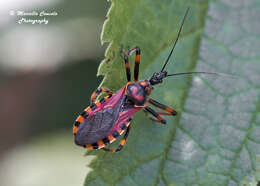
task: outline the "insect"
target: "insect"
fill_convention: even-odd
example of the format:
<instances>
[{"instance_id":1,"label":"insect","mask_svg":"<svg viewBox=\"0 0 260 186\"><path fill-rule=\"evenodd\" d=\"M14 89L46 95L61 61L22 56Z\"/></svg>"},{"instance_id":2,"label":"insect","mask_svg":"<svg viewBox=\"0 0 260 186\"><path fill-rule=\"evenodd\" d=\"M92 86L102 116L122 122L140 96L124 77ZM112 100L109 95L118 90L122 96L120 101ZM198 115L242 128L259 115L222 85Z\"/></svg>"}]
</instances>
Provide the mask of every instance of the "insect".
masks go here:
<instances>
[{"instance_id":1,"label":"insect","mask_svg":"<svg viewBox=\"0 0 260 186\"><path fill-rule=\"evenodd\" d=\"M171 76L186 74L202 73L211 74L216 74L218 73L202 72L190 72L171 74L164 70L172 54L177 42L189 10L189 7L185 14L178 32L178 34L170 53L163 66L160 72L156 72L148 79L139 81L138 78L141 52L139 47L135 47L129 50L128 54L124 53L123 54L126 72L126 76L128 81L126 85L122 87L119 91L114 94L106 88L99 88L91 95L91 105L84 110L78 117L74 123L73 132L75 139L75 143L80 146L82 146L87 149L102 149L111 152L118 152L124 147L129 133L131 124L130 122L134 114L138 111L142 109L147 113L150 114L150 119L161 124L166 124L166 120L161 117L161 115L175 116L177 113L174 109L158 102L150 97L153 86L162 83L164 78ZM131 76L128 56L135 52L134 77L134 82L131 81ZM115 139L125 132L125 134L118 147L114 149L105 148L105 146L115 141ZM98 95L104 91L108 96L97 101L95 101ZM150 104L160 109L165 112L157 112L151 108L148 104Z\"/></svg>"}]
</instances>

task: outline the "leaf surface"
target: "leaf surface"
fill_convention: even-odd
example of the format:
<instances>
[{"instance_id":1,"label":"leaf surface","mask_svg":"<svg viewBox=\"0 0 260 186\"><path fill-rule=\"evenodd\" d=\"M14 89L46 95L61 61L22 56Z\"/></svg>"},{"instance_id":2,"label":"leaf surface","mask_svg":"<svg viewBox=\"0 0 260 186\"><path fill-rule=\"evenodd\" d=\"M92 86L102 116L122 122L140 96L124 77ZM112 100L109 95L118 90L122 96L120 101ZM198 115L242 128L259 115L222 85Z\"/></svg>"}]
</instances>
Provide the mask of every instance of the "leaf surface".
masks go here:
<instances>
[{"instance_id":1,"label":"leaf surface","mask_svg":"<svg viewBox=\"0 0 260 186\"><path fill-rule=\"evenodd\" d=\"M126 78L123 59L120 53L121 49L138 45L141 49L140 79L147 79L155 72L159 72L168 55L187 7L191 8L175 51L167 67L169 73L196 71L210 71L231 74L236 74L237 78L226 78L218 76L182 76L170 77L164 80L163 84L156 86L153 91L151 97L158 101L174 108L178 111L178 117L165 117L168 125L161 125L148 120L141 111L135 115L127 143L123 150L118 153L109 153L101 151L89 152L97 156L90 166L94 170L87 175L84 185L228 185L255 184L260 178L259 170L260 138L260 45L260 4L258 0L238 1L218 0L220 1L190 0L112 0L112 4L108 14L108 18L104 25L102 36L102 42L109 42L105 57L99 68L98 75L105 75L101 86L116 91L126 84ZM133 73L134 56L130 58Z\"/></svg>"}]
</instances>

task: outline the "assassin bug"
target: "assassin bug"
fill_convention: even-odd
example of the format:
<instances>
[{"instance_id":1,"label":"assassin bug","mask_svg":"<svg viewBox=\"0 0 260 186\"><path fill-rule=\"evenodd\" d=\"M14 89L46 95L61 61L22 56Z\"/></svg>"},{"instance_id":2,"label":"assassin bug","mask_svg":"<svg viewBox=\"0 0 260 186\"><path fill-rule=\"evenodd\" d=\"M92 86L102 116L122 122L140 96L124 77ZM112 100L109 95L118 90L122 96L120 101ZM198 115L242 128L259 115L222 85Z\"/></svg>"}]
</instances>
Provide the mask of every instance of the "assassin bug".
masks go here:
<instances>
[{"instance_id":1,"label":"assassin bug","mask_svg":"<svg viewBox=\"0 0 260 186\"><path fill-rule=\"evenodd\" d=\"M172 54L177 42L189 10L188 8L180 26L177 37L169 54L160 72L154 73L150 79L138 81L138 77L141 52L139 47L135 47L129 50L128 54L123 52L124 62L125 62L126 76L128 81L126 85L122 87L119 91L114 94L106 88L99 88L91 95L91 105L84 110L78 117L74 123L73 132L75 139L75 143L80 146L82 146L87 149L102 149L106 151L115 152L119 151L124 147L130 130L130 123L131 119L136 112L142 109L153 116L149 118L165 125L166 121L160 115L165 115L174 116L178 114L174 109L160 103L149 97L154 85L162 83L163 79L167 77L185 74L203 73L206 74L216 74L218 73L202 72L190 72L171 74L164 70ZM129 64L128 55L130 55L134 52L136 52L134 70L134 82L131 81L130 65ZM124 131L126 131L124 136L119 145L116 149L109 149L104 147L117 139ZM94 101L101 92L106 92L108 96L98 101ZM156 112L147 104L150 104L166 112Z\"/></svg>"}]
</instances>

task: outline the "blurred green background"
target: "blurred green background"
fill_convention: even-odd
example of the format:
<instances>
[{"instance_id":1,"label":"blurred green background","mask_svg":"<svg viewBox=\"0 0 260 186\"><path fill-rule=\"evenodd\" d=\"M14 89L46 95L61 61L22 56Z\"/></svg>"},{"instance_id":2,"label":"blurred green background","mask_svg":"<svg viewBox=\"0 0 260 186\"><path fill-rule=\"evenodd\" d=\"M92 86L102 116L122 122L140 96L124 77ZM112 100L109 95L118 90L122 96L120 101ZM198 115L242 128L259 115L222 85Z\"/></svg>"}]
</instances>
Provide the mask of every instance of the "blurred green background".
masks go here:
<instances>
[{"instance_id":1,"label":"blurred green background","mask_svg":"<svg viewBox=\"0 0 260 186\"><path fill-rule=\"evenodd\" d=\"M72 124L77 116L89 103L90 96L103 77L96 78L96 74L99 63L103 58L106 45L100 46L100 35L107 11L110 4L105 0L82 0L75 2L67 0L38 0L32 1L18 0L0 1L0 100L1 106L0 119L1 123L0 128L1 137L0 152L0 174L1 186L9 185L13 186L24 185L64 185L82 185L88 169L87 165L92 157L83 157L85 150L74 145L72 131ZM29 15L18 16L20 10L26 13L57 12L57 16L43 16ZM23 18L35 20L40 20L45 17L49 24L17 23Z\"/></svg>"}]
</instances>

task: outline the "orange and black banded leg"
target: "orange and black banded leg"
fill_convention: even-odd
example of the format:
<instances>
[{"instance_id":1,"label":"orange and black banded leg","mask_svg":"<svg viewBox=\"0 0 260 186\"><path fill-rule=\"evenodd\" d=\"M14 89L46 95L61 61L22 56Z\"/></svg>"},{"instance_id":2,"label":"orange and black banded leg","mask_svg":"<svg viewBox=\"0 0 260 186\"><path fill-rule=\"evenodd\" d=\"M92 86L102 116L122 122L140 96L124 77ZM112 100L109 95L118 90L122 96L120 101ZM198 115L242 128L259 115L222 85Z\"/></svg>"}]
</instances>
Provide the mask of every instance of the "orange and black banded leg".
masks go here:
<instances>
[{"instance_id":1,"label":"orange and black banded leg","mask_svg":"<svg viewBox=\"0 0 260 186\"><path fill-rule=\"evenodd\" d=\"M158 112L158 114L163 115L169 115L176 116L177 114L177 112L173 109L169 107L154 100L150 98L148 101L154 106L167 112L168 113L162 112Z\"/></svg>"},{"instance_id":2,"label":"orange and black banded leg","mask_svg":"<svg viewBox=\"0 0 260 186\"><path fill-rule=\"evenodd\" d=\"M144 108L144 111L149 113L155 117L153 118L154 117L149 117L151 120L162 123L162 124L166 124L166 120L165 120L161 117L159 113L158 113L148 106Z\"/></svg>"},{"instance_id":3,"label":"orange and black banded leg","mask_svg":"<svg viewBox=\"0 0 260 186\"><path fill-rule=\"evenodd\" d=\"M128 54L131 55L134 50L136 53L135 59L134 72L134 80L137 81L138 81L139 69L140 59L141 55L141 51L139 47L137 46L129 50Z\"/></svg>"},{"instance_id":4,"label":"orange and black banded leg","mask_svg":"<svg viewBox=\"0 0 260 186\"><path fill-rule=\"evenodd\" d=\"M110 97L111 97L113 93L107 89L105 88L98 88L91 96L91 103L94 103L97 96L103 92L106 92L109 96Z\"/></svg>"},{"instance_id":5,"label":"orange and black banded leg","mask_svg":"<svg viewBox=\"0 0 260 186\"><path fill-rule=\"evenodd\" d=\"M131 81L131 74L130 70L129 59L127 55L127 53L126 55L123 51L123 55L125 64L126 74L128 83L129 82Z\"/></svg>"},{"instance_id":6,"label":"orange and black banded leg","mask_svg":"<svg viewBox=\"0 0 260 186\"><path fill-rule=\"evenodd\" d=\"M129 134L130 129L130 125L129 125L123 138L120 142L119 146L115 149L103 148L101 148L105 151L113 152L117 152L121 150L122 150L122 149L126 143L127 138Z\"/></svg>"}]
</instances>

